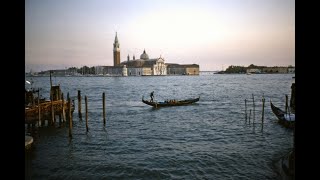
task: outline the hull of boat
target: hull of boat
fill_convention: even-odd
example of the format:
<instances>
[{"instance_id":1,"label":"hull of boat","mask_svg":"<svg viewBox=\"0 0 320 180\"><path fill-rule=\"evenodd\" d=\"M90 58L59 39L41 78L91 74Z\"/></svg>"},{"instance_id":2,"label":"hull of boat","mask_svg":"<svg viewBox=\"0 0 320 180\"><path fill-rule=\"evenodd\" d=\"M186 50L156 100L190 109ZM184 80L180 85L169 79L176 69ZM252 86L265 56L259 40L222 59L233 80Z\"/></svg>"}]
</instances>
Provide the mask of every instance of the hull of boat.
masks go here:
<instances>
[{"instance_id":1,"label":"hull of boat","mask_svg":"<svg viewBox=\"0 0 320 180\"><path fill-rule=\"evenodd\" d=\"M162 107L175 106L179 106L188 105L196 102L199 101L200 97L199 98L191 99L184 100L173 102L155 102L157 101L152 102L147 100L142 99L142 102L148 105L155 107Z\"/></svg>"},{"instance_id":2,"label":"hull of boat","mask_svg":"<svg viewBox=\"0 0 320 180\"><path fill-rule=\"evenodd\" d=\"M275 114L278 119L279 124L283 125L284 127L292 129L293 127L294 129L295 123L295 116L294 114L290 114L286 113L277 107L272 104L272 102L270 102L272 112Z\"/></svg>"}]
</instances>

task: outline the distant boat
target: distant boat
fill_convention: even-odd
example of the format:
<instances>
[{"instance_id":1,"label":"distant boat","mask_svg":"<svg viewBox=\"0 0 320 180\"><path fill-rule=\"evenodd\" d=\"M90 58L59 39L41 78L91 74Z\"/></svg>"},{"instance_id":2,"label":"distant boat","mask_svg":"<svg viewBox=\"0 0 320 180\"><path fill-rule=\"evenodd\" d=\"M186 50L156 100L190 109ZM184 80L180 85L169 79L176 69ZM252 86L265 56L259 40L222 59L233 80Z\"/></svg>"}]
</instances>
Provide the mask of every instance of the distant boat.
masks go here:
<instances>
[{"instance_id":1,"label":"distant boat","mask_svg":"<svg viewBox=\"0 0 320 180\"><path fill-rule=\"evenodd\" d=\"M284 126L288 128L294 128L295 124L295 114L293 113L287 113L279 108L273 105L274 104L270 101L271 108L273 113L275 114L278 119L278 122Z\"/></svg>"},{"instance_id":2,"label":"distant boat","mask_svg":"<svg viewBox=\"0 0 320 180\"><path fill-rule=\"evenodd\" d=\"M144 98L142 95L142 102L146 104L157 108L158 107L176 106L179 106L191 104L196 102L199 101L200 97L200 96L196 98L192 98L183 100L171 100L160 102L148 100L144 100Z\"/></svg>"},{"instance_id":3,"label":"distant boat","mask_svg":"<svg viewBox=\"0 0 320 180\"><path fill-rule=\"evenodd\" d=\"M250 75L253 73L248 72L245 74Z\"/></svg>"}]
</instances>

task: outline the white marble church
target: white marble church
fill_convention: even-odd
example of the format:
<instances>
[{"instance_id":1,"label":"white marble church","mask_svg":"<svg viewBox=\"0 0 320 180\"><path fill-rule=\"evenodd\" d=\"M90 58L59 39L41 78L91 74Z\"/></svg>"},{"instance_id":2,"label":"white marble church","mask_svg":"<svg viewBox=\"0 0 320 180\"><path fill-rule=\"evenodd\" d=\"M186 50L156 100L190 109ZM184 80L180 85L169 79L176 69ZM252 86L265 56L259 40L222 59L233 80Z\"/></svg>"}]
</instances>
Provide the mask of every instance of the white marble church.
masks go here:
<instances>
[{"instance_id":1,"label":"white marble church","mask_svg":"<svg viewBox=\"0 0 320 180\"><path fill-rule=\"evenodd\" d=\"M199 75L199 65L195 64L186 65L172 64L165 64L165 60L161 56L158 58L149 59L149 56L144 49L143 53L140 55L140 59L135 59L134 55L132 60L128 54L127 61L120 62L120 45L118 40L117 33L115 39L113 46L113 52L114 66L104 66L104 70L103 74L114 76L159 76L168 75L167 72L171 72L172 75ZM170 68L171 65L171 70Z\"/></svg>"}]
</instances>

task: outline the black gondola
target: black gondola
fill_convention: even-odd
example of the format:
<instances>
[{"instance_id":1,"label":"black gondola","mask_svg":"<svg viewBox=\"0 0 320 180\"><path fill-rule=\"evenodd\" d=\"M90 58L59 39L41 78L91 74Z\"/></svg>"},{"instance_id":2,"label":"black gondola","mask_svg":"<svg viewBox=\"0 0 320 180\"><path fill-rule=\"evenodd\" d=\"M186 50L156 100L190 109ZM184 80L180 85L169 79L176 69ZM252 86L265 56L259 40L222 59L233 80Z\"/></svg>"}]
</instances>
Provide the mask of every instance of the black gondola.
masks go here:
<instances>
[{"instance_id":1,"label":"black gondola","mask_svg":"<svg viewBox=\"0 0 320 180\"><path fill-rule=\"evenodd\" d=\"M144 100L143 96L142 98L142 102L146 104L157 108L160 107L175 106L179 106L191 104L196 102L199 101L200 97L200 96L196 98L194 98L183 100L171 100L160 102L148 100Z\"/></svg>"},{"instance_id":2,"label":"black gondola","mask_svg":"<svg viewBox=\"0 0 320 180\"><path fill-rule=\"evenodd\" d=\"M271 108L273 113L275 114L278 119L278 122L284 126L288 128L294 128L295 124L295 114L291 113L287 113L279 108L273 105L271 101L270 102Z\"/></svg>"}]
</instances>

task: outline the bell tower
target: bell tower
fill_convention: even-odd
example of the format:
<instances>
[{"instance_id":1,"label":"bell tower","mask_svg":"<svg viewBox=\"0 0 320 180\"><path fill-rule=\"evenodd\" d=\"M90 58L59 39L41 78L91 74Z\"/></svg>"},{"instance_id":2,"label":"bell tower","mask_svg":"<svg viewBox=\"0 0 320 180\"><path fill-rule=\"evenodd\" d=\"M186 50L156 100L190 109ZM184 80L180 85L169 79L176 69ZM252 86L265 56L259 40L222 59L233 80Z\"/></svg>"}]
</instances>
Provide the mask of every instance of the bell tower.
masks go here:
<instances>
[{"instance_id":1,"label":"bell tower","mask_svg":"<svg viewBox=\"0 0 320 180\"><path fill-rule=\"evenodd\" d=\"M120 64L120 51L118 39L117 35L117 31L116 33L115 40L113 46L113 52L114 66L119 66Z\"/></svg>"}]
</instances>

